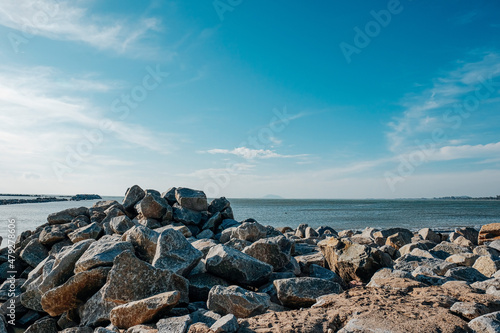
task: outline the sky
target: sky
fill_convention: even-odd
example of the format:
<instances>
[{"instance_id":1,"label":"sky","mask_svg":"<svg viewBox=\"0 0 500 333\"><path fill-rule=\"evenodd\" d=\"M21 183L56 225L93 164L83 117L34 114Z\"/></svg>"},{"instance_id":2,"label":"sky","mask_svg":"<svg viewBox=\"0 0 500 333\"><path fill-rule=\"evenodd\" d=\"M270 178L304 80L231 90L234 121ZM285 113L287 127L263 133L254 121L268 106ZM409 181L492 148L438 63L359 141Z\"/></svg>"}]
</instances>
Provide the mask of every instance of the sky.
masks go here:
<instances>
[{"instance_id":1,"label":"sky","mask_svg":"<svg viewBox=\"0 0 500 333\"><path fill-rule=\"evenodd\" d=\"M103 195L122 195L133 184L162 191L176 185L204 190L210 196L259 198L270 194L290 198L414 198L458 195L481 196L500 196L500 3L493 1L440 0L338 1L274 1L218 0L188 1L1 0L0 7L0 193L60 194L95 193Z\"/></svg>"}]
</instances>

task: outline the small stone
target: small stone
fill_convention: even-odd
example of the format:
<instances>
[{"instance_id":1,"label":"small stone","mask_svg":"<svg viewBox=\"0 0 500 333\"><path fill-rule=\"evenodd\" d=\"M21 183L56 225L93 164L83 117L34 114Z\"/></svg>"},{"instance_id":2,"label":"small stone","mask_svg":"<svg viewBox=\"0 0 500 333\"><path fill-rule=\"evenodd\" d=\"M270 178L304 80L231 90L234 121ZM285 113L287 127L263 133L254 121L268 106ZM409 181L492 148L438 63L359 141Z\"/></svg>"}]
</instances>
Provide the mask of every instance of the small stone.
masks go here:
<instances>
[{"instance_id":1,"label":"small stone","mask_svg":"<svg viewBox=\"0 0 500 333\"><path fill-rule=\"evenodd\" d=\"M479 303L471 302L455 302L450 309L450 311L470 320L478 317L488 313L488 308L484 305Z\"/></svg>"}]
</instances>

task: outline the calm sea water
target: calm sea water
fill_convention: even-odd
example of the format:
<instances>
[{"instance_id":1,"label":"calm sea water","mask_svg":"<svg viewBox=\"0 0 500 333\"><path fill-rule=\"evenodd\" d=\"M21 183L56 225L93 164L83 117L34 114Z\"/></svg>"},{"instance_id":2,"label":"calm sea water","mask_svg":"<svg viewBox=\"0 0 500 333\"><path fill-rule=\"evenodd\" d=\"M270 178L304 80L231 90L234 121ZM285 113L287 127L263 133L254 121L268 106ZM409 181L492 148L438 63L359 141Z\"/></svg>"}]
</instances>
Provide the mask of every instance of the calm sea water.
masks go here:
<instances>
[{"instance_id":1,"label":"calm sea water","mask_svg":"<svg viewBox=\"0 0 500 333\"><path fill-rule=\"evenodd\" d=\"M500 222L500 201L427 200L299 200L277 199L230 199L237 221L252 217L263 224L278 227L286 226L295 227L302 223L306 223L313 227L325 225L330 226L337 230L350 229L362 229L368 226L377 228L402 227L413 229L428 227L440 230L447 230L461 226L470 226L478 228L484 224ZM45 223L48 215L66 208L84 206L89 207L98 200L76 202L72 201L29 204L5 205L0 207L0 236L5 239L7 232L7 222L11 217L16 220L18 234L23 231L35 229L39 225ZM121 201L124 197L104 197L103 199Z\"/></svg>"}]
</instances>

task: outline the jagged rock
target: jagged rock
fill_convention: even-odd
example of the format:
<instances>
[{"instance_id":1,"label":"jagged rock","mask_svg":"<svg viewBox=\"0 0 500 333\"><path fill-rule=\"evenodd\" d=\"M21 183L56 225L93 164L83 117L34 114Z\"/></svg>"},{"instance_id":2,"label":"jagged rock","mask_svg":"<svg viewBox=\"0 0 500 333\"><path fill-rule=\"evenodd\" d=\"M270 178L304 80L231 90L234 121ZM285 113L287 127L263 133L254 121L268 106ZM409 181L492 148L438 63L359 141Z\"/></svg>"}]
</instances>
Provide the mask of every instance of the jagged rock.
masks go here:
<instances>
[{"instance_id":1,"label":"jagged rock","mask_svg":"<svg viewBox=\"0 0 500 333\"><path fill-rule=\"evenodd\" d=\"M187 188L178 187L175 191L175 197L180 206L191 210L199 212L203 211L207 211L208 207L208 204L206 196L204 192Z\"/></svg>"},{"instance_id":2,"label":"jagged rock","mask_svg":"<svg viewBox=\"0 0 500 333\"><path fill-rule=\"evenodd\" d=\"M251 245L252 245L252 243L248 241L237 239L239 238L232 238L232 239L225 243L223 244L234 249L239 250L237 251L242 251L247 247Z\"/></svg>"},{"instance_id":3,"label":"jagged rock","mask_svg":"<svg viewBox=\"0 0 500 333\"><path fill-rule=\"evenodd\" d=\"M237 221L231 218L228 218L224 219L224 217L218 229L224 230L226 229L240 226L243 223L240 223Z\"/></svg>"},{"instance_id":4,"label":"jagged rock","mask_svg":"<svg viewBox=\"0 0 500 333\"><path fill-rule=\"evenodd\" d=\"M193 322L203 323L209 326L213 325L216 321L222 317L221 315L215 312L200 308L199 309L191 313L191 318Z\"/></svg>"},{"instance_id":5,"label":"jagged rock","mask_svg":"<svg viewBox=\"0 0 500 333\"><path fill-rule=\"evenodd\" d=\"M107 213L105 217L100 223L102 225L107 224L105 223L109 224L113 218L126 215L124 214L126 213L122 210L114 207L111 207L107 210L106 211Z\"/></svg>"},{"instance_id":6,"label":"jagged rock","mask_svg":"<svg viewBox=\"0 0 500 333\"><path fill-rule=\"evenodd\" d=\"M483 281L487 279L488 278L475 269L470 267L456 267L448 270L444 276L453 278L457 280L464 281L471 283L479 281Z\"/></svg>"},{"instance_id":7,"label":"jagged rock","mask_svg":"<svg viewBox=\"0 0 500 333\"><path fill-rule=\"evenodd\" d=\"M173 211L173 219L178 222L181 223L188 225L196 225L200 224L202 217L201 213L184 207L178 207L174 206Z\"/></svg>"},{"instance_id":8,"label":"jagged rock","mask_svg":"<svg viewBox=\"0 0 500 333\"><path fill-rule=\"evenodd\" d=\"M123 200L122 204L126 211L130 212L135 213L135 211L134 207L137 203L138 202L143 199L145 195L145 191L140 187L137 185L135 185L128 189L127 190L125 196Z\"/></svg>"},{"instance_id":9,"label":"jagged rock","mask_svg":"<svg viewBox=\"0 0 500 333\"><path fill-rule=\"evenodd\" d=\"M208 325L201 323L197 322L199 323L195 323L189 327L188 333L212 333Z\"/></svg>"},{"instance_id":10,"label":"jagged rock","mask_svg":"<svg viewBox=\"0 0 500 333\"><path fill-rule=\"evenodd\" d=\"M393 247L397 250L401 248L401 247L410 243L411 243L411 240L406 233L399 233L399 232L387 237L385 244Z\"/></svg>"},{"instance_id":11,"label":"jagged rock","mask_svg":"<svg viewBox=\"0 0 500 333\"><path fill-rule=\"evenodd\" d=\"M154 267L159 268L168 269L180 275L187 276L191 270L195 267L203 256L202 252L194 248L186 239L181 232L171 229L167 229L161 233L158 240L156 252L152 262Z\"/></svg>"},{"instance_id":12,"label":"jagged rock","mask_svg":"<svg viewBox=\"0 0 500 333\"><path fill-rule=\"evenodd\" d=\"M474 246L472 242L462 236L458 236L453 242L453 243L464 247L468 247L470 248Z\"/></svg>"},{"instance_id":13,"label":"jagged rock","mask_svg":"<svg viewBox=\"0 0 500 333\"><path fill-rule=\"evenodd\" d=\"M486 242L492 242L492 241L500 239L500 223L492 223L490 224L484 225L482 226L478 236L478 245L482 245Z\"/></svg>"},{"instance_id":14,"label":"jagged rock","mask_svg":"<svg viewBox=\"0 0 500 333\"><path fill-rule=\"evenodd\" d=\"M267 236L267 229L262 225L257 222L244 222L232 231L232 237L247 241L254 242Z\"/></svg>"},{"instance_id":15,"label":"jagged rock","mask_svg":"<svg viewBox=\"0 0 500 333\"><path fill-rule=\"evenodd\" d=\"M424 267L429 268L433 272L438 275L444 275L448 270L457 266L457 264L447 262L441 259L436 258L434 259L430 258L426 258L418 256L414 256L410 254L404 256L397 259L394 263L393 268L399 270L404 270L410 272L414 270L418 267Z\"/></svg>"},{"instance_id":16,"label":"jagged rock","mask_svg":"<svg viewBox=\"0 0 500 333\"><path fill-rule=\"evenodd\" d=\"M50 225L43 228L39 236L40 243L49 247L56 243L66 239L68 234L73 231L77 229L76 223L65 223L67 224Z\"/></svg>"},{"instance_id":17,"label":"jagged rock","mask_svg":"<svg viewBox=\"0 0 500 333\"><path fill-rule=\"evenodd\" d=\"M311 264L309 267L309 276L312 277L319 278L335 282L344 287L345 283L339 275L332 271L323 267L319 266L320 265Z\"/></svg>"},{"instance_id":18,"label":"jagged rock","mask_svg":"<svg viewBox=\"0 0 500 333\"><path fill-rule=\"evenodd\" d=\"M41 262L48 256L48 250L42 245L38 239L33 239L27 244L21 252L20 256L26 263L32 267L35 267Z\"/></svg>"},{"instance_id":19,"label":"jagged rock","mask_svg":"<svg viewBox=\"0 0 500 333\"><path fill-rule=\"evenodd\" d=\"M433 242L437 244L441 242L441 237L432 230L428 228L422 228L424 229L420 229L418 233L421 237L423 240L427 240Z\"/></svg>"},{"instance_id":20,"label":"jagged rock","mask_svg":"<svg viewBox=\"0 0 500 333\"><path fill-rule=\"evenodd\" d=\"M142 218L137 221L138 224L146 227L152 229L160 228L161 227L161 223L157 220L149 218Z\"/></svg>"},{"instance_id":21,"label":"jagged rock","mask_svg":"<svg viewBox=\"0 0 500 333\"><path fill-rule=\"evenodd\" d=\"M146 218L160 220L166 217L165 220L171 220L173 212L172 208L165 199L158 195L147 194L144 198L135 205L135 208L139 214Z\"/></svg>"},{"instance_id":22,"label":"jagged rock","mask_svg":"<svg viewBox=\"0 0 500 333\"><path fill-rule=\"evenodd\" d=\"M308 307L316 303L316 298L323 295L330 294L337 294L343 291L340 285L337 283L323 279L307 277L301 277L297 278L281 279L273 281L273 283L277 291L277 296L279 300L284 306L292 308Z\"/></svg>"},{"instance_id":23,"label":"jagged rock","mask_svg":"<svg viewBox=\"0 0 500 333\"><path fill-rule=\"evenodd\" d=\"M223 211L227 208L230 207L230 202L224 197L220 197L222 198L213 199L208 207L208 212L209 210L210 214L214 215Z\"/></svg>"},{"instance_id":24,"label":"jagged rock","mask_svg":"<svg viewBox=\"0 0 500 333\"><path fill-rule=\"evenodd\" d=\"M207 271L215 275L223 278L227 280L246 285L252 285L257 286L263 284L267 281L273 270L272 266L241 252L221 244L212 247L206 257L206 263Z\"/></svg>"},{"instance_id":25,"label":"jagged rock","mask_svg":"<svg viewBox=\"0 0 500 333\"><path fill-rule=\"evenodd\" d=\"M93 223L88 225L84 227L77 229L74 231L68 234L68 236L73 243L76 243L83 240L90 239L96 239L102 234L103 230L101 226L97 223Z\"/></svg>"},{"instance_id":26,"label":"jagged rock","mask_svg":"<svg viewBox=\"0 0 500 333\"><path fill-rule=\"evenodd\" d=\"M389 289L400 290L404 292L408 292L416 288L425 286L423 283L416 281L412 275L408 272L400 270L395 270L388 268L383 268L376 272L371 279L367 286L368 287Z\"/></svg>"},{"instance_id":27,"label":"jagged rock","mask_svg":"<svg viewBox=\"0 0 500 333\"><path fill-rule=\"evenodd\" d=\"M161 228L155 229L156 232L160 234L165 230L169 229L173 229L179 231L187 238L191 237L192 235L191 231L184 225L180 223L173 223L175 224L170 224L165 226Z\"/></svg>"},{"instance_id":28,"label":"jagged rock","mask_svg":"<svg viewBox=\"0 0 500 333\"><path fill-rule=\"evenodd\" d=\"M198 239L210 239L214 237L214 233L209 229L206 229L199 233L196 237Z\"/></svg>"},{"instance_id":29,"label":"jagged rock","mask_svg":"<svg viewBox=\"0 0 500 333\"><path fill-rule=\"evenodd\" d=\"M110 224L111 229L116 233L121 235L123 234L135 225L130 218L124 215L116 217L115 217L111 219Z\"/></svg>"},{"instance_id":30,"label":"jagged rock","mask_svg":"<svg viewBox=\"0 0 500 333\"><path fill-rule=\"evenodd\" d=\"M455 233L462 236L466 239L470 241L473 245L478 245L478 239L479 233L476 229L469 227L461 227L455 229Z\"/></svg>"},{"instance_id":31,"label":"jagged rock","mask_svg":"<svg viewBox=\"0 0 500 333\"><path fill-rule=\"evenodd\" d=\"M488 278L493 276L499 269L500 271L500 258L494 258L490 256L482 256L477 259L472 267Z\"/></svg>"},{"instance_id":32,"label":"jagged rock","mask_svg":"<svg viewBox=\"0 0 500 333\"><path fill-rule=\"evenodd\" d=\"M273 266L274 270L277 271L285 267L290 261L290 257L291 244L289 240L282 236L278 236L271 238L261 239L246 247L242 252L247 254L261 261Z\"/></svg>"},{"instance_id":33,"label":"jagged rock","mask_svg":"<svg viewBox=\"0 0 500 333\"><path fill-rule=\"evenodd\" d=\"M472 267L479 256L471 253L462 253L464 254L459 254L451 255L450 257L446 258L446 261L451 263L455 263L460 266L463 266Z\"/></svg>"},{"instance_id":34,"label":"jagged rock","mask_svg":"<svg viewBox=\"0 0 500 333\"><path fill-rule=\"evenodd\" d=\"M57 327L56 322L55 320L49 317L45 317L41 319L40 319L30 326L28 328L25 332L26 333L57 333L58 331Z\"/></svg>"},{"instance_id":35,"label":"jagged rock","mask_svg":"<svg viewBox=\"0 0 500 333\"><path fill-rule=\"evenodd\" d=\"M444 260L448 257L454 254L471 253L470 249L466 247L458 245L453 243L445 242L441 242L441 243L437 245L429 251L436 257Z\"/></svg>"},{"instance_id":36,"label":"jagged rock","mask_svg":"<svg viewBox=\"0 0 500 333\"><path fill-rule=\"evenodd\" d=\"M319 234L313 228L309 227L307 227L305 231L305 238L311 239L309 238L315 238L319 237Z\"/></svg>"},{"instance_id":37,"label":"jagged rock","mask_svg":"<svg viewBox=\"0 0 500 333\"><path fill-rule=\"evenodd\" d=\"M342 278L346 282L354 280L359 280L364 282L368 282L375 272L379 269L392 263L390 256L374 248L359 244L353 243L347 239L340 239L330 238L322 241L318 244L330 268Z\"/></svg>"},{"instance_id":38,"label":"jagged rock","mask_svg":"<svg viewBox=\"0 0 500 333\"><path fill-rule=\"evenodd\" d=\"M476 318L485 314L489 312L487 307L483 304L478 303L474 302L455 302L450 309L450 311L470 320Z\"/></svg>"},{"instance_id":39,"label":"jagged rock","mask_svg":"<svg viewBox=\"0 0 500 333\"><path fill-rule=\"evenodd\" d=\"M63 224L71 222L74 218L80 215L82 215L89 216L89 212L88 208L84 207L80 207L78 208L72 208L66 209L62 211L48 215L47 220L50 225L57 224Z\"/></svg>"},{"instance_id":40,"label":"jagged rock","mask_svg":"<svg viewBox=\"0 0 500 333\"><path fill-rule=\"evenodd\" d=\"M190 315L183 315L185 316L171 317L162 319L157 322L158 333L185 333L192 322Z\"/></svg>"},{"instance_id":41,"label":"jagged rock","mask_svg":"<svg viewBox=\"0 0 500 333\"><path fill-rule=\"evenodd\" d=\"M474 332L489 333L496 333L500 332L500 310L499 312L495 312L484 315L476 318L470 321L468 325L470 329L474 330Z\"/></svg>"},{"instance_id":42,"label":"jagged rock","mask_svg":"<svg viewBox=\"0 0 500 333\"><path fill-rule=\"evenodd\" d=\"M215 230L219 227L222 222L222 216L220 212L216 212L213 216L211 216L203 226L202 229L205 230Z\"/></svg>"},{"instance_id":43,"label":"jagged rock","mask_svg":"<svg viewBox=\"0 0 500 333\"><path fill-rule=\"evenodd\" d=\"M166 191L161 194L161 197L165 199L168 203L168 204L172 206L176 203L177 203L175 196L176 187L171 187Z\"/></svg>"},{"instance_id":44,"label":"jagged rock","mask_svg":"<svg viewBox=\"0 0 500 333\"><path fill-rule=\"evenodd\" d=\"M211 239L201 239L194 242L190 244L195 248L199 250L203 253L204 257L207 255L210 249L218 244L215 240Z\"/></svg>"},{"instance_id":45,"label":"jagged rock","mask_svg":"<svg viewBox=\"0 0 500 333\"><path fill-rule=\"evenodd\" d=\"M392 228L388 229L384 229L373 233L373 238L375 239L379 238L384 239L386 239L395 234L399 233L403 239L405 239L407 244L410 243L413 236L413 234L410 230L402 228Z\"/></svg>"},{"instance_id":46,"label":"jagged rock","mask_svg":"<svg viewBox=\"0 0 500 333\"><path fill-rule=\"evenodd\" d=\"M93 333L94 331L93 329L87 326L83 326L85 327L79 327L67 328L61 331L61 333Z\"/></svg>"},{"instance_id":47,"label":"jagged rock","mask_svg":"<svg viewBox=\"0 0 500 333\"><path fill-rule=\"evenodd\" d=\"M48 313L52 316L58 316L65 312L76 308L83 303L100 289L105 284L107 276L111 268L107 267L101 267L82 272L75 275L70 278L63 284L44 293L41 299L41 305L44 311Z\"/></svg>"},{"instance_id":48,"label":"jagged rock","mask_svg":"<svg viewBox=\"0 0 500 333\"><path fill-rule=\"evenodd\" d=\"M193 275L188 277L189 283L189 289L190 301L202 301L206 302L208 298L209 293L212 288L217 285L224 286L230 286L224 279L207 273Z\"/></svg>"},{"instance_id":49,"label":"jagged rock","mask_svg":"<svg viewBox=\"0 0 500 333\"><path fill-rule=\"evenodd\" d=\"M214 333L235 333L238 331L239 327L238 321L236 317L232 314L227 314L215 322L210 328Z\"/></svg>"},{"instance_id":50,"label":"jagged rock","mask_svg":"<svg viewBox=\"0 0 500 333\"><path fill-rule=\"evenodd\" d=\"M500 257L500 251L485 245L480 245L482 246L478 246L473 249L473 253L479 256L487 256Z\"/></svg>"},{"instance_id":51,"label":"jagged rock","mask_svg":"<svg viewBox=\"0 0 500 333\"><path fill-rule=\"evenodd\" d=\"M244 318L258 314L264 313L270 307L270 296L264 293L257 293L249 291L238 286L231 286L227 287L219 286L214 286L210 291L207 303L209 309L218 313L226 315L230 313L240 318Z\"/></svg>"},{"instance_id":52,"label":"jagged rock","mask_svg":"<svg viewBox=\"0 0 500 333\"><path fill-rule=\"evenodd\" d=\"M171 291L152 296L151 297L128 303L114 307L110 314L110 319L112 324L119 328L125 329L148 322L172 308L179 302L181 296L178 291Z\"/></svg>"},{"instance_id":53,"label":"jagged rock","mask_svg":"<svg viewBox=\"0 0 500 333\"><path fill-rule=\"evenodd\" d=\"M301 238L305 238L305 232L308 227L308 224L299 224L295 232L295 236Z\"/></svg>"},{"instance_id":54,"label":"jagged rock","mask_svg":"<svg viewBox=\"0 0 500 333\"><path fill-rule=\"evenodd\" d=\"M118 242L108 236L106 236L97 241L92 243L76 263L74 271L77 273L100 266L112 266L114 259L121 253L128 250L134 251L132 244L128 242Z\"/></svg>"},{"instance_id":55,"label":"jagged rock","mask_svg":"<svg viewBox=\"0 0 500 333\"><path fill-rule=\"evenodd\" d=\"M325 267L325 259L324 255L320 252L315 252L308 254L299 256L295 256L294 259L298 262L300 269L303 274L310 274L310 269L309 271L310 266L314 264L323 267Z\"/></svg>"},{"instance_id":56,"label":"jagged rock","mask_svg":"<svg viewBox=\"0 0 500 333\"><path fill-rule=\"evenodd\" d=\"M159 234L155 231L141 225L133 227L123 234L121 239L132 244L135 250L136 255L141 259L151 264L156 253L157 245Z\"/></svg>"},{"instance_id":57,"label":"jagged rock","mask_svg":"<svg viewBox=\"0 0 500 333\"><path fill-rule=\"evenodd\" d=\"M423 250L419 248L414 248L410 253L410 255L415 256L432 259L436 258L434 255L429 252L425 250Z\"/></svg>"}]
</instances>

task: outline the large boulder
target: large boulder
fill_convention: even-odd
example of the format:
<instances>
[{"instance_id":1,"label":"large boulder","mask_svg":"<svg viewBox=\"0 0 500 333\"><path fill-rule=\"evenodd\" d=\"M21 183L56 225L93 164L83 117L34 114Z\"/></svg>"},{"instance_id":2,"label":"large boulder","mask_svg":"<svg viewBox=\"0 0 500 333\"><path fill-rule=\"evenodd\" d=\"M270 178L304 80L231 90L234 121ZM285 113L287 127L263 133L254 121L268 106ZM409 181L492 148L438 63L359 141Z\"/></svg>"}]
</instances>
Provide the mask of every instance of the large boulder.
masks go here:
<instances>
[{"instance_id":1,"label":"large boulder","mask_svg":"<svg viewBox=\"0 0 500 333\"><path fill-rule=\"evenodd\" d=\"M488 333L496 333L500 332L500 310L499 312L495 312L483 315L474 319L470 321L468 325L470 329L471 329L475 332Z\"/></svg>"},{"instance_id":2,"label":"large boulder","mask_svg":"<svg viewBox=\"0 0 500 333\"><path fill-rule=\"evenodd\" d=\"M158 232L141 225L133 227L123 234L121 239L132 244L135 250L136 255L141 259L151 264L156 253L157 245L158 240L159 236Z\"/></svg>"},{"instance_id":3,"label":"large boulder","mask_svg":"<svg viewBox=\"0 0 500 333\"><path fill-rule=\"evenodd\" d=\"M126 211L133 213L135 213L136 212L134 208L134 207L139 201L143 199L145 195L145 191L140 187L138 185L134 185L128 189L127 190L124 198L122 204Z\"/></svg>"},{"instance_id":4,"label":"large boulder","mask_svg":"<svg viewBox=\"0 0 500 333\"><path fill-rule=\"evenodd\" d=\"M492 224L483 225L480 230L479 232L478 239L478 244L481 245L487 242L491 242L500 239L500 223L490 223Z\"/></svg>"},{"instance_id":5,"label":"large boulder","mask_svg":"<svg viewBox=\"0 0 500 333\"><path fill-rule=\"evenodd\" d=\"M488 256L482 256L477 259L472 267L477 270L488 278L493 276L499 269L500 271L500 258L496 257Z\"/></svg>"},{"instance_id":6,"label":"large boulder","mask_svg":"<svg viewBox=\"0 0 500 333\"><path fill-rule=\"evenodd\" d=\"M74 218L80 215L82 215L89 216L89 212L88 208L84 207L81 207L77 208L72 208L66 209L62 211L48 215L47 220L49 224L63 224L71 222Z\"/></svg>"},{"instance_id":7,"label":"large boulder","mask_svg":"<svg viewBox=\"0 0 500 333\"><path fill-rule=\"evenodd\" d=\"M102 234L103 230L101 226L97 223L95 222L80 228L68 234L69 239L74 243L80 242L80 241L88 239L96 239Z\"/></svg>"},{"instance_id":8,"label":"large boulder","mask_svg":"<svg viewBox=\"0 0 500 333\"><path fill-rule=\"evenodd\" d=\"M40 243L44 245L49 247L56 243L66 239L68 234L73 231L77 229L77 226L73 223L68 223L64 224L50 225L43 228L39 236Z\"/></svg>"},{"instance_id":9,"label":"large boulder","mask_svg":"<svg viewBox=\"0 0 500 333\"><path fill-rule=\"evenodd\" d=\"M203 211L207 211L208 207L208 204L206 196L204 192L187 188L178 187L175 191L175 197L177 201L181 207L200 212Z\"/></svg>"},{"instance_id":10,"label":"large boulder","mask_svg":"<svg viewBox=\"0 0 500 333\"><path fill-rule=\"evenodd\" d=\"M428 228L423 228L418 231L418 233L421 237L423 240L427 240L435 243L439 243L441 242L441 238L439 234L436 233L432 230Z\"/></svg>"},{"instance_id":11,"label":"large boulder","mask_svg":"<svg viewBox=\"0 0 500 333\"><path fill-rule=\"evenodd\" d=\"M354 280L368 282L376 271L381 268L391 265L392 261L387 253L384 253L377 249L364 245L354 243L347 239L328 238L322 241L318 244L330 268L342 278L346 282Z\"/></svg>"},{"instance_id":12,"label":"large boulder","mask_svg":"<svg viewBox=\"0 0 500 333\"><path fill-rule=\"evenodd\" d=\"M277 271L285 267L290 261L291 242L283 236L277 236L277 237L261 239L246 247L242 252L247 254L259 260L268 264L272 265L275 271Z\"/></svg>"},{"instance_id":13,"label":"large boulder","mask_svg":"<svg viewBox=\"0 0 500 333\"><path fill-rule=\"evenodd\" d=\"M344 291L338 283L318 278L304 277L297 278L279 279L274 281L273 283L277 291L277 296L279 300L284 306L292 308L308 307L316 303L316 298L328 294L338 294Z\"/></svg>"},{"instance_id":14,"label":"large boulder","mask_svg":"<svg viewBox=\"0 0 500 333\"><path fill-rule=\"evenodd\" d=\"M209 309L215 312L225 315L230 313L240 318L244 318L263 313L270 307L270 296L264 293L258 293L247 290L238 286L231 286L227 287L219 286L214 286L210 291L207 303Z\"/></svg>"},{"instance_id":15,"label":"large boulder","mask_svg":"<svg viewBox=\"0 0 500 333\"><path fill-rule=\"evenodd\" d=\"M183 207L182 207L175 205L173 209L173 219L177 222L182 223L188 225L199 225L202 220L202 216L201 212L196 211Z\"/></svg>"},{"instance_id":16,"label":"large boulder","mask_svg":"<svg viewBox=\"0 0 500 333\"><path fill-rule=\"evenodd\" d=\"M461 227L455 229L455 233L462 236L466 239L470 241L473 245L478 245L478 239L479 233L475 228L469 227Z\"/></svg>"},{"instance_id":17,"label":"large boulder","mask_svg":"<svg viewBox=\"0 0 500 333\"><path fill-rule=\"evenodd\" d=\"M221 244L220 244L211 248L206 257L206 266L208 272L221 277L227 280L235 282L239 284L258 286L267 282L273 270L272 266L239 251Z\"/></svg>"},{"instance_id":18,"label":"large boulder","mask_svg":"<svg viewBox=\"0 0 500 333\"><path fill-rule=\"evenodd\" d=\"M30 326L28 328L25 332L26 333L57 333L58 331L56 322L53 318L47 317L43 317L45 318L40 319L34 323Z\"/></svg>"},{"instance_id":19,"label":"large boulder","mask_svg":"<svg viewBox=\"0 0 500 333\"><path fill-rule=\"evenodd\" d=\"M232 237L247 241L254 242L267 236L267 228L259 223L257 222L244 222L232 231Z\"/></svg>"},{"instance_id":20,"label":"large boulder","mask_svg":"<svg viewBox=\"0 0 500 333\"><path fill-rule=\"evenodd\" d=\"M186 239L181 232L173 229L167 229L160 234L158 241L155 255L152 262L153 266L157 268L168 269L179 275L187 276L203 257L203 253L192 246Z\"/></svg>"},{"instance_id":21,"label":"large boulder","mask_svg":"<svg viewBox=\"0 0 500 333\"><path fill-rule=\"evenodd\" d=\"M165 313L172 308L179 302L181 296L179 291L171 291L152 296L151 297L127 303L116 307L111 311L110 316L111 323L115 326L122 329L128 329L133 326L139 325L150 321Z\"/></svg>"},{"instance_id":22,"label":"large boulder","mask_svg":"<svg viewBox=\"0 0 500 333\"><path fill-rule=\"evenodd\" d=\"M430 250L430 253L434 255L436 257L444 260L448 257L454 254L471 253L472 251L467 247L463 246L453 243L443 241Z\"/></svg>"},{"instance_id":23,"label":"large boulder","mask_svg":"<svg viewBox=\"0 0 500 333\"><path fill-rule=\"evenodd\" d=\"M106 236L97 241L92 243L75 264L75 273L77 273L97 267L102 266L112 266L115 258L121 253L128 250L134 251L132 244L128 242L120 242L115 239L108 236Z\"/></svg>"},{"instance_id":24,"label":"large boulder","mask_svg":"<svg viewBox=\"0 0 500 333\"><path fill-rule=\"evenodd\" d=\"M24 248L21 252L20 256L26 263L32 267L35 267L46 258L49 254L47 248L42 245L38 239L32 239Z\"/></svg>"},{"instance_id":25,"label":"large boulder","mask_svg":"<svg viewBox=\"0 0 500 333\"><path fill-rule=\"evenodd\" d=\"M141 215L145 218L149 218L158 220L162 220L166 216L168 221L172 216L172 208L165 199L158 195L147 194L144 198L135 205L135 208L138 212Z\"/></svg>"},{"instance_id":26,"label":"large boulder","mask_svg":"<svg viewBox=\"0 0 500 333\"><path fill-rule=\"evenodd\" d=\"M133 221L128 217L124 215L112 218L110 222L109 221L110 226L114 233L121 234L119 235L123 234L135 225Z\"/></svg>"},{"instance_id":27,"label":"large boulder","mask_svg":"<svg viewBox=\"0 0 500 333\"><path fill-rule=\"evenodd\" d=\"M201 301L206 302L208 298L209 293L212 288L217 285L224 286L230 286L225 280L221 278L208 273L202 273L194 275L188 277L189 283L189 293L190 301Z\"/></svg>"}]
</instances>

